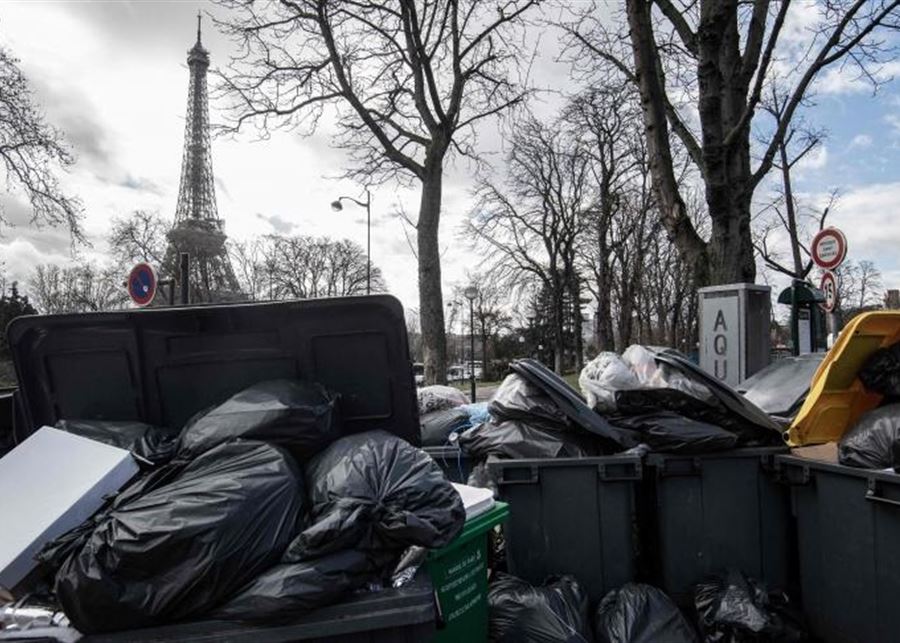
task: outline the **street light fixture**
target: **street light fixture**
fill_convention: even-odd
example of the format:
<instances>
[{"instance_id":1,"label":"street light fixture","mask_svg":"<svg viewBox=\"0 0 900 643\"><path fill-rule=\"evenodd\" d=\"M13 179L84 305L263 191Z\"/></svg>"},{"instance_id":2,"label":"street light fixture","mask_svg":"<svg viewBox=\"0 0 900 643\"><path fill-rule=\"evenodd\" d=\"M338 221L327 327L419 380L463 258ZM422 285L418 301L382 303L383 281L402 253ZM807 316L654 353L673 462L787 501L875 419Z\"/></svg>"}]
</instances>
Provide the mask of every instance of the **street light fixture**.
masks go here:
<instances>
[{"instance_id":1,"label":"street light fixture","mask_svg":"<svg viewBox=\"0 0 900 643\"><path fill-rule=\"evenodd\" d=\"M474 343L474 300L478 297L479 291L474 285L470 285L464 291L464 296L469 300L470 314L470 372L471 394L471 400L474 404L476 400L476 385L474 365L475 344Z\"/></svg>"},{"instance_id":2,"label":"street light fixture","mask_svg":"<svg viewBox=\"0 0 900 643\"><path fill-rule=\"evenodd\" d=\"M368 186L365 190L366 194L366 199L364 202L348 196L341 196L330 204L333 211L338 212L343 211L343 206L342 201L346 200L354 203L366 209L367 217L367 263L366 286L366 295L371 294L371 195Z\"/></svg>"}]
</instances>

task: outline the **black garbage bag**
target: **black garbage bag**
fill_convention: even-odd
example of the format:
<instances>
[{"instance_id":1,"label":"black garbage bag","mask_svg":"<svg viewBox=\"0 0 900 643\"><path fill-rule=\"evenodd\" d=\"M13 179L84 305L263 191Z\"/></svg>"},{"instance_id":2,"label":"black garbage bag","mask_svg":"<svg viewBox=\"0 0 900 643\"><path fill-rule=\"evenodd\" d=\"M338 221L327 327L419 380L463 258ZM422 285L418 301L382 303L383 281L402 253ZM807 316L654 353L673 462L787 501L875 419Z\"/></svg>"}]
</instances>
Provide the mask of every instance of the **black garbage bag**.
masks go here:
<instances>
[{"instance_id":1,"label":"black garbage bag","mask_svg":"<svg viewBox=\"0 0 900 643\"><path fill-rule=\"evenodd\" d=\"M544 586L536 587L510 574L498 573L488 589L489 621L489 640L493 643L586 643L591 639L588 630L588 599L581 589L576 579L570 576L549 579Z\"/></svg>"},{"instance_id":2,"label":"black garbage bag","mask_svg":"<svg viewBox=\"0 0 900 643\"><path fill-rule=\"evenodd\" d=\"M384 431L372 431L344 437L332 444L307 464L305 473L311 501L310 524L292 542L285 555L285 562L296 562L313 559L342 549L353 548L366 552L393 550L399 552L412 544L433 548L445 546L461 531L465 521L465 511L460 496L431 457L423 451Z\"/></svg>"},{"instance_id":3,"label":"black garbage bag","mask_svg":"<svg viewBox=\"0 0 900 643\"><path fill-rule=\"evenodd\" d=\"M749 421L740 414L735 413L716 400L708 401L701 400L682 391L662 388L620 391L616 391L616 404L620 415L639 415L657 411L670 411L697 422L701 422L727 430L737 436L737 446L760 446L781 444L782 440L779 434L767 429L763 429Z\"/></svg>"},{"instance_id":4,"label":"black garbage bag","mask_svg":"<svg viewBox=\"0 0 900 643\"><path fill-rule=\"evenodd\" d=\"M595 631L597 643L656 643L664 641L668 643L700 643L697 634L671 599L659 589L649 585L637 583L628 583L619 589L610 591L602 600L595 613Z\"/></svg>"},{"instance_id":5,"label":"black garbage bag","mask_svg":"<svg viewBox=\"0 0 900 643\"><path fill-rule=\"evenodd\" d=\"M564 413L548 394L544 392L517 373L512 373L505 378L494 394L489 403L488 409L491 416L498 421L510 420L526 422L530 425L560 430L569 426L569 421Z\"/></svg>"},{"instance_id":6,"label":"black garbage bag","mask_svg":"<svg viewBox=\"0 0 900 643\"><path fill-rule=\"evenodd\" d=\"M316 608L336 602L350 593L381 577L388 562L386 555L375 556L356 550L350 549L336 552L306 562L277 564L257 577L223 605L213 610L207 617L215 619L264 622L270 624L289 620Z\"/></svg>"},{"instance_id":7,"label":"black garbage bag","mask_svg":"<svg viewBox=\"0 0 900 643\"><path fill-rule=\"evenodd\" d=\"M890 346L875 351L866 361L858 374L859 379L868 390L893 398L900 397L900 341Z\"/></svg>"},{"instance_id":8,"label":"black garbage bag","mask_svg":"<svg viewBox=\"0 0 900 643\"><path fill-rule=\"evenodd\" d=\"M303 509L302 477L290 456L277 447L254 441L239 441L218 446L186 464L168 465L123 491L96 523L86 542L67 559L56 576L55 591L68 617L79 632L90 633L147 627L205 614L278 561L297 528Z\"/></svg>"},{"instance_id":9,"label":"black garbage bag","mask_svg":"<svg viewBox=\"0 0 900 643\"><path fill-rule=\"evenodd\" d=\"M237 438L263 441L284 447L301 461L307 459L339 437L341 430L337 406L338 397L318 384L293 380L273 380L259 383L241 391L216 407L191 419L182 432L178 456L189 459L218 445Z\"/></svg>"},{"instance_id":10,"label":"black garbage bag","mask_svg":"<svg viewBox=\"0 0 900 643\"><path fill-rule=\"evenodd\" d=\"M167 463L174 455L177 448L179 433L166 428L159 427L136 421L120 421L76 420L61 420L55 425L58 429L103 443L131 451L135 454L139 463L145 468Z\"/></svg>"},{"instance_id":11,"label":"black garbage bag","mask_svg":"<svg viewBox=\"0 0 900 643\"><path fill-rule=\"evenodd\" d=\"M470 427L470 413L462 406L433 412L420 417L421 441L423 446L439 446L447 444L449 435L454 432L463 430Z\"/></svg>"},{"instance_id":12,"label":"black garbage bag","mask_svg":"<svg viewBox=\"0 0 900 643\"><path fill-rule=\"evenodd\" d=\"M589 435L546 428L521 421L508 420L499 422L493 421L487 422L458 434L457 442L461 449L474 459L483 459L490 455L506 458L537 458L586 457L598 454L595 442Z\"/></svg>"},{"instance_id":13,"label":"black garbage bag","mask_svg":"<svg viewBox=\"0 0 900 643\"><path fill-rule=\"evenodd\" d=\"M610 417L610 420L614 425L640 432L642 442L648 445L654 452L686 454L702 454L730 449L736 446L738 439L736 435L719 427L687 418L671 411L657 411L639 415Z\"/></svg>"},{"instance_id":14,"label":"black garbage bag","mask_svg":"<svg viewBox=\"0 0 900 643\"><path fill-rule=\"evenodd\" d=\"M900 439L900 404L891 404L870 411L863 415L855 425L841 437L838 447L838 457L841 464L854 467L873 469L891 468L894 464L893 444Z\"/></svg>"},{"instance_id":15,"label":"black garbage bag","mask_svg":"<svg viewBox=\"0 0 900 643\"><path fill-rule=\"evenodd\" d=\"M893 465L894 470L896 473L900 473L900 438L895 439L892 445Z\"/></svg>"},{"instance_id":16,"label":"black garbage bag","mask_svg":"<svg viewBox=\"0 0 900 643\"><path fill-rule=\"evenodd\" d=\"M733 569L721 574L711 576L695 587L695 605L699 620L704 643L749 643L754 642L793 643L807 640L806 630L801 617L791 604L786 594L778 591L768 591L763 584Z\"/></svg>"}]
</instances>

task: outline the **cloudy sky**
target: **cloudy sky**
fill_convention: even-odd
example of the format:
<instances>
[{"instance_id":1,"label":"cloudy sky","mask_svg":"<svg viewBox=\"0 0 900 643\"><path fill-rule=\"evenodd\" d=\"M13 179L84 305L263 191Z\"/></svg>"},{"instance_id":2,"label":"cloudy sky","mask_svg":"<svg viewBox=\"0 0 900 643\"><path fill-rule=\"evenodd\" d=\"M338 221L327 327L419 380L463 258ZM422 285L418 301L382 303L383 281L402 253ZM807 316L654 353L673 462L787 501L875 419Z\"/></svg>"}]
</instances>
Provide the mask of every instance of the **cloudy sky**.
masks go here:
<instances>
[{"instance_id":1,"label":"cloudy sky","mask_svg":"<svg viewBox=\"0 0 900 643\"><path fill-rule=\"evenodd\" d=\"M86 207L86 229L95 246L87 255L102 256L109 218L148 208L171 218L177 199L188 77L185 56L194 39L196 12L218 10L202 1L102 1L0 0L0 38L17 56L51 122L63 129L79 160L74 170L62 180L69 190L82 198ZM800 169L797 188L812 201L837 188L842 195L831 222L847 232L851 258L874 260L885 274L885 286L900 287L900 225L896 213L900 199L900 89L893 82L876 95L848 74L834 72L818 83L813 122L829 131L827 143ZM219 209L229 235L240 240L270 232L344 237L365 243L365 212L353 206L334 214L328 204L338 195L360 196L360 186L329 178L341 174L345 160L341 152L330 148L330 134L325 128L309 139L278 131L267 141L217 139L213 143L213 163L217 180ZM414 213L417 194L387 185L375 190L373 214L373 261L382 268L390 289L408 306L417 307L416 265L394 211L401 203ZM35 262L71 262L69 241L65 231L27 227L28 213L14 197L3 197L8 217L19 226L2 230L0 256L10 277L25 280ZM445 191L441 233L445 285L460 282L479 259L455 236L470 204L471 170L463 163L450 169ZM544 53L533 75L542 84L564 90L576 89L565 82L566 68L553 62L554 34L542 35ZM207 24L203 37L214 66L226 63L230 45ZM485 144L496 149L502 143L495 131ZM217 121L216 104L211 104L211 120Z\"/></svg>"}]
</instances>

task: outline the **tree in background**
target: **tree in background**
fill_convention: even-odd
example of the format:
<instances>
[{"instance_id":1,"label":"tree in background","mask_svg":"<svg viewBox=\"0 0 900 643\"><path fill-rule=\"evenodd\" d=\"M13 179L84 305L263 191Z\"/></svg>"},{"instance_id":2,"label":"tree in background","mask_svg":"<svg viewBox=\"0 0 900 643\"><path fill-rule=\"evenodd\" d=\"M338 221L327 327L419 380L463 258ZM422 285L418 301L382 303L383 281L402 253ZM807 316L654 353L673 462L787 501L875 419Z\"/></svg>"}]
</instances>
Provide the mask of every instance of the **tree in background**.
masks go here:
<instances>
[{"instance_id":1,"label":"tree in background","mask_svg":"<svg viewBox=\"0 0 900 643\"><path fill-rule=\"evenodd\" d=\"M876 82L881 78L880 65L896 56L896 48L885 34L900 27L900 0L823 0L803 5L807 42L795 47L783 37L791 6L797 6L789 0L704 0L696 3L677 0L626 0L623 27L618 31L609 30L601 12L607 3L578 4L574 18L562 25L568 34L574 67L596 78L615 73L632 82L640 91L644 129L662 223L701 285L755 281L756 269L751 233L751 205L755 190L770 171L797 113L808 99L817 76L830 67ZM708 241L701 235L690 216L677 177L677 147L685 149L703 182L705 201L711 225ZM750 154L754 135L759 144L755 154Z\"/></svg>"},{"instance_id":2,"label":"tree in background","mask_svg":"<svg viewBox=\"0 0 900 643\"><path fill-rule=\"evenodd\" d=\"M81 228L82 204L77 198L66 195L61 189L52 167L69 168L74 162L74 158L63 142L62 133L47 123L36 105L27 81L18 66L18 61L5 47L0 47L0 157L5 172L7 192L24 192L32 209L31 223L35 224L66 225L74 240L83 241L83 233ZM0 224L4 219L0 211Z\"/></svg>"},{"instance_id":3,"label":"tree in background","mask_svg":"<svg viewBox=\"0 0 900 643\"><path fill-rule=\"evenodd\" d=\"M238 42L240 53L232 62L223 78L224 94L231 98L232 131L252 121L265 137L273 126L313 130L328 105L337 121L339 147L349 150L352 166L347 175L370 183L392 177L421 184L420 206L416 222L420 316L427 383L445 382L447 362L439 242L444 165L453 153L475 157L474 125L519 103L526 95L509 73L522 60L520 43L514 32L536 0L393 0L389 2L359 2L347 0L307 0L249 3L242 0L218 0L233 13L220 26Z\"/></svg>"},{"instance_id":4,"label":"tree in background","mask_svg":"<svg viewBox=\"0 0 900 643\"><path fill-rule=\"evenodd\" d=\"M161 217L158 212L137 210L126 217L112 219L108 240L114 263L123 271L123 277L131 267L140 262L147 262L159 269L164 261L167 244L166 234L173 227L171 222Z\"/></svg>"},{"instance_id":5,"label":"tree in background","mask_svg":"<svg viewBox=\"0 0 900 643\"><path fill-rule=\"evenodd\" d=\"M37 310L31 304L27 295L20 294L17 282L12 282L8 290L5 286L0 290L0 329L4 329L0 336L0 360L11 360L7 336L5 330L11 321L19 316L36 314Z\"/></svg>"},{"instance_id":6,"label":"tree in background","mask_svg":"<svg viewBox=\"0 0 900 643\"><path fill-rule=\"evenodd\" d=\"M251 299L277 300L291 298L311 298L366 294L367 260L365 249L348 240L334 240L323 237L269 235L246 242L231 242L231 254L237 276L243 290ZM384 292L386 288L380 269L372 266L372 292Z\"/></svg>"},{"instance_id":7,"label":"tree in background","mask_svg":"<svg viewBox=\"0 0 900 643\"><path fill-rule=\"evenodd\" d=\"M36 308L43 314L80 313L122 309L127 307L130 301L126 289L123 284L125 277L116 265L100 266L89 262L66 267L49 264L37 265L28 284L28 291Z\"/></svg>"}]
</instances>

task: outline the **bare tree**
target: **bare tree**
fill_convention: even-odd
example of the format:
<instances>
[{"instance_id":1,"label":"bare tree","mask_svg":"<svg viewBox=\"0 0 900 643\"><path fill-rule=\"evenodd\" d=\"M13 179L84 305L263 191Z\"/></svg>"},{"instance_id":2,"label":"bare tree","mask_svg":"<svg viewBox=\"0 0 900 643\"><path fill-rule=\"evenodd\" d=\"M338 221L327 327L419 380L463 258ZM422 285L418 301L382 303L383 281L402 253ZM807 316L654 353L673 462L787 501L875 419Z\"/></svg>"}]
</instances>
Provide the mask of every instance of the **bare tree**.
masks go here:
<instances>
[{"instance_id":1,"label":"bare tree","mask_svg":"<svg viewBox=\"0 0 900 643\"><path fill-rule=\"evenodd\" d=\"M47 314L92 312L121 309L127 307L129 300L126 289L122 286L125 276L116 266L97 266L93 262L66 267L49 264L36 266L28 285L29 294L36 308L41 312Z\"/></svg>"},{"instance_id":2,"label":"bare tree","mask_svg":"<svg viewBox=\"0 0 900 643\"><path fill-rule=\"evenodd\" d=\"M394 177L420 182L422 190L416 222L421 327L423 336L426 382L446 381L446 345L440 263L439 232L444 164L453 152L474 156L474 125L521 102L526 94L510 78L509 68L521 53L512 31L537 0L394 0L387 2L344 0L306 0L247 3L243 0L219 0L235 14L221 25L240 43L242 53L234 59L224 79L224 90L232 98L233 130L252 120L266 135L275 126L314 128L327 104L335 107L339 145L350 151L353 166L348 175L371 181Z\"/></svg>"},{"instance_id":3,"label":"bare tree","mask_svg":"<svg viewBox=\"0 0 900 643\"><path fill-rule=\"evenodd\" d=\"M6 190L24 192L32 209L31 222L35 224L66 225L75 241L84 241L81 225L82 205L78 199L64 194L52 169L58 167L65 169L74 164L74 157L64 144L61 132L47 123L35 103L32 92L18 65L18 61L5 47L0 47L0 156L6 175ZM0 223L4 221L0 210Z\"/></svg>"},{"instance_id":4,"label":"bare tree","mask_svg":"<svg viewBox=\"0 0 900 643\"><path fill-rule=\"evenodd\" d=\"M576 19L564 25L579 61L590 55L604 74L612 68L639 87L654 184L666 230L701 283L753 282L756 272L751 233L751 203L755 189L769 172L797 113L809 96L815 80L824 69L836 65L877 83L879 64L890 59L896 51L881 34L900 26L899 0L821 0L803 10L811 13L810 41L804 53L789 60L779 45L791 2L767 0L702 0L698 3L667 0L625 0L628 33L612 33L598 16L598 2L577 13ZM688 215L673 159L673 135L689 154L703 181L711 229L708 242L698 231ZM779 107L766 121L762 98L772 92L779 97ZM751 158L751 134L766 132L755 168ZM687 106L696 107L700 128L693 128Z\"/></svg>"},{"instance_id":5,"label":"bare tree","mask_svg":"<svg viewBox=\"0 0 900 643\"><path fill-rule=\"evenodd\" d=\"M481 182L477 195L477 202L466 228L467 233L494 264L495 277L512 289L539 284L550 301L551 327L555 371L563 372L565 351L566 300L573 296L572 279L576 274L576 244L584 228L584 212L590 209L590 159L574 152L570 137L557 125L547 125L529 117L516 124L508 159L506 185L499 185L487 180Z\"/></svg>"},{"instance_id":6,"label":"bare tree","mask_svg":"<svg viewBox=\"0 0 900 643\"><path fill-rule=\"evenodd\" d=\"M237 276L244 292L253 299L267 299L276 300L288 298L301 299L365 294L367 278L367 260L365 250L349 240L334 240L323 237L269 235L246 242L232 242L230 249ZM379 268L373 265L371 275L373 292L385 291L385 285Z\"/></svg>"},{"instance_id":7,"label":"bare tree","mask_svg":"<svg viewBox=\"0 0 900 643\"><path fill-rule=\"evenodd\" d=\"M883 301L883 297L882 276L880 271L871 260L861 260L857 262L859 289L858 307L861 309L872 306L879 306Z\"/></svg>"},{"instance_id":8,"label":"bare tree","mask_svg":"<svg viewBox=\"0 0 900 643\"><path fill-rule=\"evenodd\" d=\"M124 270L139 262L148 262L159 268L164 260L167 245L166 234L171 227L171 223L165 220L156 212L137 210L125 218L113 218L108 240L115 264Z\"/></svg>"}]
</instances>

